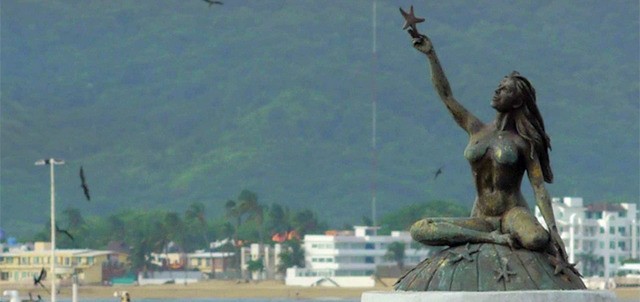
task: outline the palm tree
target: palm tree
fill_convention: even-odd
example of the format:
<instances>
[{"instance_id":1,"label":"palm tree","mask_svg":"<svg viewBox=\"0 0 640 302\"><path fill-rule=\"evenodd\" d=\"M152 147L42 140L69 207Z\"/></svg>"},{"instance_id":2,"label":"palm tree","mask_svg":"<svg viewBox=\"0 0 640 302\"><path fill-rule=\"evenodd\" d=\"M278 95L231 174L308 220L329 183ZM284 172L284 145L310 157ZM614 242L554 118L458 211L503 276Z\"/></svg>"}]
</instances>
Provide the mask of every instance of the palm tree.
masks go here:
<instances>
[{"instance_id":1,"label":"palm tree","mask_svg":"<svg viewBox=\"0 0 640 302\"><path fill-rule=\"evenodd\" d=\"M387 246L387 251L383 258L395 261L401 273L404 272L404 268L405 250L406 247L404 243L396 241L394 241Z\"/></svg>"},{"instance_id":2,"label":"palm tree","mask_svg":"<svg viewBox=\"0 0 640 302\"><path fill-rule=\"evenodd\" d=\"M185 212L185 221L189 223L189 225L193 225L193 222L197 222L199 227L202 238L207 245L209 242L207 232L208 225L205 218L205 207L203 203L199 202L193 202L188 208Z\"/></svg>"},{"instance_id":3,"label":"palm tree","mask_svg":"<svg viewBox=\"0 0 640 302\"><path fill-rule=\"evenodd\" d=\"M287 232L291 230L290 217L290 212L288 208L284 207L277 203L273 203L269 208L267 212L266 229L270 234Z\"/></svg>"},{"instance_id":4,"label":"palm tree","mask_svg":"<svg viewBox=\"0 0 640 302\"><path fill-rule=\"evenodd\" d=\"M225 204L225 215L228 220L232 220L234 223L233 241L233 245L235 249L235 255L234 260L238 276L241 277L241 271L240 254L241 250L238 244L238 233L242 220L242 214L240 209L237 203L232 200L228 200Z\"/></svg>"},{"instance_id":5,"label":"palm tree","mask_svg":"<svg viewBox=\"0 0 640 302\"><path fill-rule=\"evenodd\" d=\"M260 247L260 254L262 251L262 247L264 243L264 237L263 233L264 218L265 207L258 202L258 198L256 194L248 190L243 190L238 197L239 205L242 215L247 215L249 219L253 220L257 226L258 235Z\"/></svg>"}]
</instances>

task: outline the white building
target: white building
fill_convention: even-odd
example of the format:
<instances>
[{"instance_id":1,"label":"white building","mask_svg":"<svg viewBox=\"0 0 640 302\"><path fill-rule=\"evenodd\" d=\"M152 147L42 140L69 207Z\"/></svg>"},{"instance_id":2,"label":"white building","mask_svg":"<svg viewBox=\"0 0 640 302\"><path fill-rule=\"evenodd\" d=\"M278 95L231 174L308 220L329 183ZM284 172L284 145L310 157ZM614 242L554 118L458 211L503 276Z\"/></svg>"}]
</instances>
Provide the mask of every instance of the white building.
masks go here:
<instances>
[{"instance_id":1,"label":"white building","mask_svg":"<svg viewBox=\"0 0 640 302\"><path fill-rule=\"evenodd\" d=\"M280 263L279 255L282 253L283 248L281 244L277 243L272 246L266 244L262 246L262 250L260 250L260 244L254 243L247 247L241 247L241 267L243 271L242 276L250 276L250 278L254 280L269 279L282 279L282 276L277 273L277 268ZM248 268L248 260L256 261L261 259L264 269L262 272L253 272L249 275Z\"/></svg>"},{"instance_id":2,"label":"white building","mask_svg":"<svg viewBox=\"0 0 640 302\"><path fill-rule=\"evenodd\" d=\"M578 261L577 268L585 277L612 275L623 261L630 259L638 259L638 251L640 247L637 204L628 203L613 204L609 203L603 203L584 205L582 198L574 197L552 198L552 205L558 228L565 245L571 263ZM535 215L540 222L546 226L538 208L536 207Z\"/></svg>"},{"instance_id":3,"label":"white building","mask_svg":"<svg viewBox=\"0 0 640 302\"><path fill-rule=\"evenodd\" d=\"M324 235L304 235L305 268L288 268L285 280L286 285L303 286L312 286L371 287L375 285L374 275L377 267L397 265L395 261L385 259L388 245L394 242L400 242L405 244L405 254L404 263L406 268L413 267L428 256L429 250L423 248L418 250L411 244L413 240L408 232L400 231L394 231L389 235L377 235L377 227L355 226L353 231L328 232Z\"/></svg>"}]
</instances>

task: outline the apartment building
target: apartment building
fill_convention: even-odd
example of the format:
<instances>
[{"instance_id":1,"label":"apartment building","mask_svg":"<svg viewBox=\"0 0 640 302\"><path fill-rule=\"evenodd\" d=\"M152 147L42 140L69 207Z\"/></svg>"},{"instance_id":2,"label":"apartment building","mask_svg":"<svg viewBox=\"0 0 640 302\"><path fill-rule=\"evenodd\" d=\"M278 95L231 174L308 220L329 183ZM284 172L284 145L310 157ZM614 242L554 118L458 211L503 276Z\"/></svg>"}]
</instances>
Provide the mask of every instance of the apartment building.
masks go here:
<instances>
[{"instance_id":1,"label":"apartment building","mask_svg":"<svg viewBox=\"0 0 640 302\"><path fill-rule=\"evenodd\" d=\"M78 282L82 284L99 284L103 282L103 268L126 263L128 255L112 251L103 251L84 249L56 249L55 254L56 268L55 275L61 278L61 282L70 282L71 278L74 273L78 275ZM54 274L50 273L51 257L51 244L48 242L37 242L33 245L33 249L13 249L0 253L0 284L5 283L33 283L33 277L38 275L43 267L46 271L50 279Z\"/></svg>"},{"instance_id":2,"label":"apartment building","mask_svg":"<svg viewBox=\"0 0 640 302\"><path fill-rule=\"evenodd\" d=\"M377 235L378 227L355 226L353 231L328 232L324 235L304 235L305 268L288 268L285 280L286 285L307 286L324 285L346 287L373 287L375 283L374 275L378 267L396 265L395 261L384 258L390 243L399 242L405 245L405 254L404 263L406 268L413 267L428 256L430 250L419 248L419 244L412 244L413 240L408 232L402 231L394 231L389 235Z\"/></svg>"},{"instance_id":3,"label":"apartment building","mask_svg":"<svg viewBox=\"0 0 640 302\"><path fill-rule=\"evenodd\" d=\"M569 256L569 261L573 263L578 262L576 267L585 277L596 276L613 276L615 272L627 259L638 259L640 246L637 203L597 203L585 205L582 198L578 197L552 198L552 205L558 228ZM544 225L544 221L537 207L535 213L538 220Z\"/></svg>"}]
</instances>

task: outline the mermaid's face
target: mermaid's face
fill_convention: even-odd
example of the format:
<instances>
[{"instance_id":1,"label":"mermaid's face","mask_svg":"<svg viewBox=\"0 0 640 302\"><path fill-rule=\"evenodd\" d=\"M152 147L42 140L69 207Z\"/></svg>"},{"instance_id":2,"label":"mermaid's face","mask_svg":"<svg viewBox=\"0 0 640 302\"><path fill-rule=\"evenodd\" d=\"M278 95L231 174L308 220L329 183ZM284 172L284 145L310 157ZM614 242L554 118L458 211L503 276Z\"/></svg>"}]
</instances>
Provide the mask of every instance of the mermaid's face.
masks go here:
<instances>
[{"instance_id":1,"label":"mermaid's face","mask_svg":"<svg viewBox=\"0 0 640 302\"><path fill-rule=\"evenodd\" d=\"M505 77L500 83L498 87L495 91L493 98L491 102L491 106L496 110L500 112L508 112L515 108L519 107L522 103L518 101L517 95L517 91L515 81L510 77Z\"/></svg>"}]
</instances>

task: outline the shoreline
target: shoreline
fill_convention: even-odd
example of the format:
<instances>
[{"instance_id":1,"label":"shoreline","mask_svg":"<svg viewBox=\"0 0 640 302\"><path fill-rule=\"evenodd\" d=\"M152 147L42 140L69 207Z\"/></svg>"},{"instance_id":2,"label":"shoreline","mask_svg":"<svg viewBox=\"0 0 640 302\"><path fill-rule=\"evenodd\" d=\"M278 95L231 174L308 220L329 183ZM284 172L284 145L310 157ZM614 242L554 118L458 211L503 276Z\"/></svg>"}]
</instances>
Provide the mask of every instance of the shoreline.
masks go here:
<instances>
[{"instance_id":1,"label":"shoreline","mask_svg":"<svg viewBox=\"0 0 640 302\"><path fill-rule=\"evenodd\" d=\"M360 288L314 287L286 286L283 281L267 280L257 282L239 283L235 280L209 280L186 284L140 285L116 285L112 286L90 285L84 285L78 286L78 296L88 298L114 298L114 292L127 291L134 300L145 298L157 299L166 298L170 299L203 298L298 298L302 299L325 298L353 299L358 298L366 291L392 291L395 279L383 280L388 286L379 283L374 287ZM34 295L38 294L44 297L50 295L46 290L29 285L19 284L7 285L7 289L17 289L21 295L26 295L30 292ZM58 296L62 298L70 298L72 293L72 287L66 285L58 288L60 291Z\"/></svg>"},{"instance_id":2,"label":"shoreline","mask_svg":"<svg viewBox=\"0 0 640 302\"><path fill-rule=\"evenodd\" d=\"M220 298L288 298L311 299L323 298L336 299L359 299L364 291L393 291L392 285L396 279L384 279L384 284L377 282L375 287L361 288L315 287L286 286L283 281L267 280L258 282L238 283L234 280L208 280L186 285L182 284L147 285L143 286L131 285L102 286L96 285L86 285L78 287L78 296L85 298L99 298L106 299L113 298L116 291L125 291L129 292L133 300L146 298L155 299ZM640 301L640 287L625 287L612 290L620 301ZM30 292L35 295L39 294L43 297L50 296L44 289L22 284L2 284L3 289L17 289L21 295L26 295ZM71 298L71 286L62 286L58 296L62 298Z\"/></svg>"}]
</instances>

